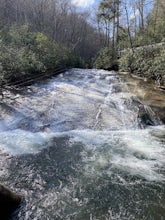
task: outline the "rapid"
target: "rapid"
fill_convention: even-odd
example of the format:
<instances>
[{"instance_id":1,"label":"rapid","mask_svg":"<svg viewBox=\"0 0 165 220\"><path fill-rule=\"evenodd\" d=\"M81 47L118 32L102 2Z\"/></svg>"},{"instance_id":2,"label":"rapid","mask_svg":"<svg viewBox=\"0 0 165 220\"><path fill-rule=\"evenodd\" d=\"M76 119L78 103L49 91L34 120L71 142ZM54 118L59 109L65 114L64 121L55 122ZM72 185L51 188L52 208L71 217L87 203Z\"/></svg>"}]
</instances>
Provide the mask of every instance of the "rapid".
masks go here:
<instances>
[{"instance_id":1,"label":"rapid","mask_svg":"<svg viewBox=\"0 0 165 220\"><path fill-rule=\"evenodd\" d=\"M160 118L150 107L152 105L165 107L165 94L161 91L154 91L154 88L142 80L119 74L113 71L73 69L48 80L25 87L20 93L5 92L5 99L1 100L0 110L0 182L25 196L25 202L12 219L27 220L31 219L40 220L130 220L165 219L165 126Z\"/></svg>"}]
</instances>

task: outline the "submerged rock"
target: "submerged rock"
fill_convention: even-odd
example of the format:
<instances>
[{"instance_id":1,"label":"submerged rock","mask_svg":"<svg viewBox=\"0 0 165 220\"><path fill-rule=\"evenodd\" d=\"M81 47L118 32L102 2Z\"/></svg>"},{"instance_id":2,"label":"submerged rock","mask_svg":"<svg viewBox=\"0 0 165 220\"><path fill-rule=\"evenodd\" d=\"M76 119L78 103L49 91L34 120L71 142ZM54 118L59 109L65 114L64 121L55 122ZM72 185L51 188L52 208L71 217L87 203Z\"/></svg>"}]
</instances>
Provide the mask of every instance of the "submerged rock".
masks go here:
<instances>
[{"instance_id":1,"label":"submerged rock","mask_svg":"<svg viewBox=\"0 0 165 220\"><path fill-rule=\"evenodd\" d=\"M160 107L156 106L152 106L153 111L157 114L162 123L165 124L165 107L158 106Z\"/></svg>"},{"instance_id":2,"label":"submerged rock","mask_svg":"<svg viewBox=\"0 0 165 220\"><path fill-rule=\"evenodd\" d=\"M6 220L10 218L13 212L18 208L20 204L23 199L23 196L17 194L13 192L12 191L1 184L0 185L0 219Z\"/></svg>"},{"instance_id":3,"label":"submerged rock","mask_svg":"<svg viewBox=\"0 0 165 220\"><path fill-rule=\"evenodd\" d=\"M154 114L148 106L147 107L143 105L142 105L140 106L139 107L139 111L138 118L139 118L141 127L152 126L157 125L157 121Z\"/></svg>"},{"instance_id":4,"label":"submerged rock","mask_svg":"<svg viewBox=\"0 0 165 220\"><path fill-rule=\"evenodd\" d=\"M140 100L136 99L133 96L132 101L134 107L135 105L138 109L138 113L137 118L138 116L139 125L141 128L145 128L147 126L154 126L162 124L161 118L159 116L155 110L156 109L154 109L147 105L143 104Z\"/></svg>"}]
</instances>

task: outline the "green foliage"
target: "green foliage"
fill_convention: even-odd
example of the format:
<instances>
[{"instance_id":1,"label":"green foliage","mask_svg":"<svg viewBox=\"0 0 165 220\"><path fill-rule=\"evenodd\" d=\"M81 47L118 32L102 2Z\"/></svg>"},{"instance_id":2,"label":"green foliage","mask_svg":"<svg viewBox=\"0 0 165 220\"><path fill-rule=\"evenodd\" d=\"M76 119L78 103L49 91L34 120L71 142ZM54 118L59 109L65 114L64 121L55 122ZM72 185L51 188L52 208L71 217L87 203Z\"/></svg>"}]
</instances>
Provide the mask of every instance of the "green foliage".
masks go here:
<instances>
[{"instance_id":1,"label":"green foliage","mask_svg":"<svg viewBox=\"0 0 165 220\"><path fill-rule=\"evenodd\" d=\"M120 67L120 71L133 72L134 70L134 65L133 67L134 62L134 58L133 54L131 50L127 50L129 51L123 52L124 53L120 59L119 62Z\"/></svg>"},{"instance_id":2,"label":"green foliage","mask_svg":"<svg viewBox=\"0 0 165 220\"><path fill-rule=\"evenodd\" d=\"M27 77L37 72L43 72L44 67L42 63L38 60L34 52L30 51L26 51L28 50L25 48L17 49L10 47L4 47L0 52L1 73L1 76L2 74L4 80L8 81L8 82L17 80L22 78L23 77Z\"/></svg>"},{"instance_id":3,"label":"green foliage","mask_svg":"<svg viewBox=\"0 0 165 220\"><path fill-rule=\"evenodd\" d=\"M94 62L94 66L99 69L105 69L109 70L114 68L113 67L118 65L117 56L117 52L111 48L107 48L107 47L103 49L98 53Z\"/></svg>"},{"instance_id":4,"label":"green foliage","mask_svg":"<svg viewBox=\"0 0 165 220\"><path fill-rule=\"evenodd\" d=\"M156 0L153 8L150 12L147 17L146 31L146 35L150 41L150 42L154 43L158 43L162 41L164 39L165 33L165 4L164 0Z\"/></svg>"},{"instance_id":5,"label":"green foliage","mask_svg":"<svg viewBox=\"0 0 165 220\"><path fill-rule=\"evenodd\" d=\"M139 75L143 77L152 78L154 79L157 74L161 74L161 75L164 79L165 73L165 44L162 43L154 46L150 46L140 47L136 49L134 53L130 50L126 51L123 55L120 60L120 71L126 71L134 73Z\"/></svg>"},{"instance_id":6,"label":"green foliage","mask_svg":"<svg viewBox=\"0 0 165 220\"><path fill-rule=\"evenodd\" d=\"M5 43L9 43L12 47L20 48L22 47L26 47L31 44L32 44L33 38L32 40L33 36L32 33L30 33L28 25L16 26L18 25L14 25L10 27L8 32L5 34L8 35L8 42Z\"/></svg>"},{"instance_id":7,"label":"green foliage","mask_svg":"<svg viewBox=\"0 0 165 220\"><path fill-rule=\"evenodd\" d=\"M135 34L133 38L134 44L134 46L141 46L146 45L163 42L164 41L165 31L165 4L164 0L156 0L154 1L154 5L153 7L149 13L146 18L145 25L143 29L139 28Z\"/></svg>"},{"instance_id":8,"label":"green foliage","mask_svg":"<svg viewBox=\"0 0 165 220\"><path fill-rule=\"evenodd\" d=\"M25 79L30 76L41 73L41 74L49 72L53 72L57 68L64 68L76 65L80 65L80 58L74 56L72 51L64 45L60 44L54 43L51 38L50 38L44 34L39 32L35 33L29 31L28 25L18 26L14 25L8 29L0 31L0 83L2 84L5 82L12 82L16 81L20 79Z\"/></svg>"},{"instance_id":9,"label":"green foliage","mask_svg":"<svg viewBox=\"0 0 165 220\"><path fill-rule=\"evenodd\" d=\"M32 50L33 34L28 31L28 27L24 25L24 26L19 27L15 25L6 30L1 32L0 58L1 70L0 68L1 76L1 80L7 82L11 82L16 81L24 77L24 78L28 77L33 74L45 71L45 67L43 63L39 59L36 53Z\"/></svg>"}]
</instances>

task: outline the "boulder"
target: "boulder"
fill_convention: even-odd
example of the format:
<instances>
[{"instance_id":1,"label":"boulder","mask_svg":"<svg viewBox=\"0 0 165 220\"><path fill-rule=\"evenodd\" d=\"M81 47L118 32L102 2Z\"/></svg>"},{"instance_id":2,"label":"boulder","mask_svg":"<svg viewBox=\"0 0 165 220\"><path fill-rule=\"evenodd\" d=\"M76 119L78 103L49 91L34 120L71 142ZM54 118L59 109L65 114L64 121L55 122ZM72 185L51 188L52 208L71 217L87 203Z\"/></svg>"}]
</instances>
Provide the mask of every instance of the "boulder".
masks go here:
<instances>
[{"instance_id":1,"label":"boulder","mask_svg":"<svg viewBox=\"0 0 165 220\"><path fill-rule=\"evenodd\" d=\"M23 196L17 194L13 192L9 189L1 184L0 185L0 219L1 219L5 220L10 219L10 218L12 214L19 206L21 202L22 200L23 202Z\"/></svg>"},{"instance_id":2,"label":"boulder","mask_svg":"<svg viewBox=\"0 0 165 220\"><path fill-rule=\"evenodd\" d=\"M132 98L132 101L133 105L137 107L138 109L138 116L139 126L142 128L144 128L148 126L153 126L160 125L162 123L162 119L158 113L158 111L156 111L156 109L150 106L142 104L142 102L140 102L140 100Z\"/></svg>"}]
</instances>

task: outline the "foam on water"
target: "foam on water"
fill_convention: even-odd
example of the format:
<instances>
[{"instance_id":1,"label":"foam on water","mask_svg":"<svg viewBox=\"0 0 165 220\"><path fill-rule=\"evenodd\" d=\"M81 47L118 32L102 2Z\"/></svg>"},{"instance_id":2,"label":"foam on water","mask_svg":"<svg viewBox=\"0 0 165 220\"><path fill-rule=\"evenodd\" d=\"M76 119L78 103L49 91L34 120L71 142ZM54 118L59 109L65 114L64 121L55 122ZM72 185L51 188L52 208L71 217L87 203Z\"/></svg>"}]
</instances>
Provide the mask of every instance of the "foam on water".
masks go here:
<instances>
[{"instance_id":1,"label":"foam on water","mask_svg":"<svg viewBox=\"0 0 165 220\"><path fill-rule=\"evenodd\" d=\"M164 143L158 139L153 134L153 132L160 133L162 136L165 135L164 126L159 126L151 129L130 131L132 130L124 131L103 131L81 130L76 130L65 132L54 132L50 133L46 132L39 132L35 133L19 129L7 131L0 132L0 148L4 149L14 155L21 154L37 153L44 148L49 146L49 144L54 137L58 137L69 136L74 144L80 142L84 144L85 148L83 154L84 162L86 165L86 170L89 175L93 176L100 175L100 169L105 169L107 173L111 174L113 169L117 169L126 172L131 175L139 176L150 181L160 181L165 180L163 173L161 172L165 164L165 150ZM90 156L87 154L90 150Z\"/></svg>"},{"instance_id":2,"label":"foam on water","mask_svg":"<svg viewBox=\"0 0 165 220\"><path fill-rule=\"evenodd\" d=\"M18 129L14 130L4 131L0 132L0 148L12 154L13 155L35 153L37 153L43 149L43 148L48 146L48 143L52 136L53 135L49 134L43 132L33 133L29 131L25 131L20 129Z\"/></svg>"},{"instance_id":3,"label":"foam on water","mask_svg":"<svg viewBox=\"0 0 165 220\"><path fill-rule=\"evenodd\" d=\"M92 155L88 159L85 155L84 159L91 163L87 165L87 172L91 175L100 175L100 168L106 168L108 172L115 168L122 171L126 172L131 175L141 177L150 181L160 181L165 180L165 177L161 171L164 169L165 161L165 151L164 142L162 142L152 135L153 131L161 132L162 138L165 133L164 126L159 126L151 129L130 131L115 131L107 132L109 131L95 132L85 131L77 132L76 130L76 135L75 139L84 142L88 150L92 150ZM93 171L95 173L89 173Z\"/></svg>"},{"instance_id":4,"label":"foam on water","mask_svg":"<svg viewBox=\"0 0 165 220\"><path fill-rule=\"evenodd\" d=\"M19 189L26 198L25 210L21 210L19 219L77 219L81 220L90 219L160 219L164 214L165 146L165 126L157 126L141 130L139 128L137 119L138 115L138 107L134 106L127 84L120 82L120 77L115 75L115 73L102 70L84 70L74 69L65 74L49 80L45 83L37 84L29 87L27 93L21 93L13 103L9 102L2 108L0 126L0 175L5 184Z\"/></svg>"}]
</instances>

